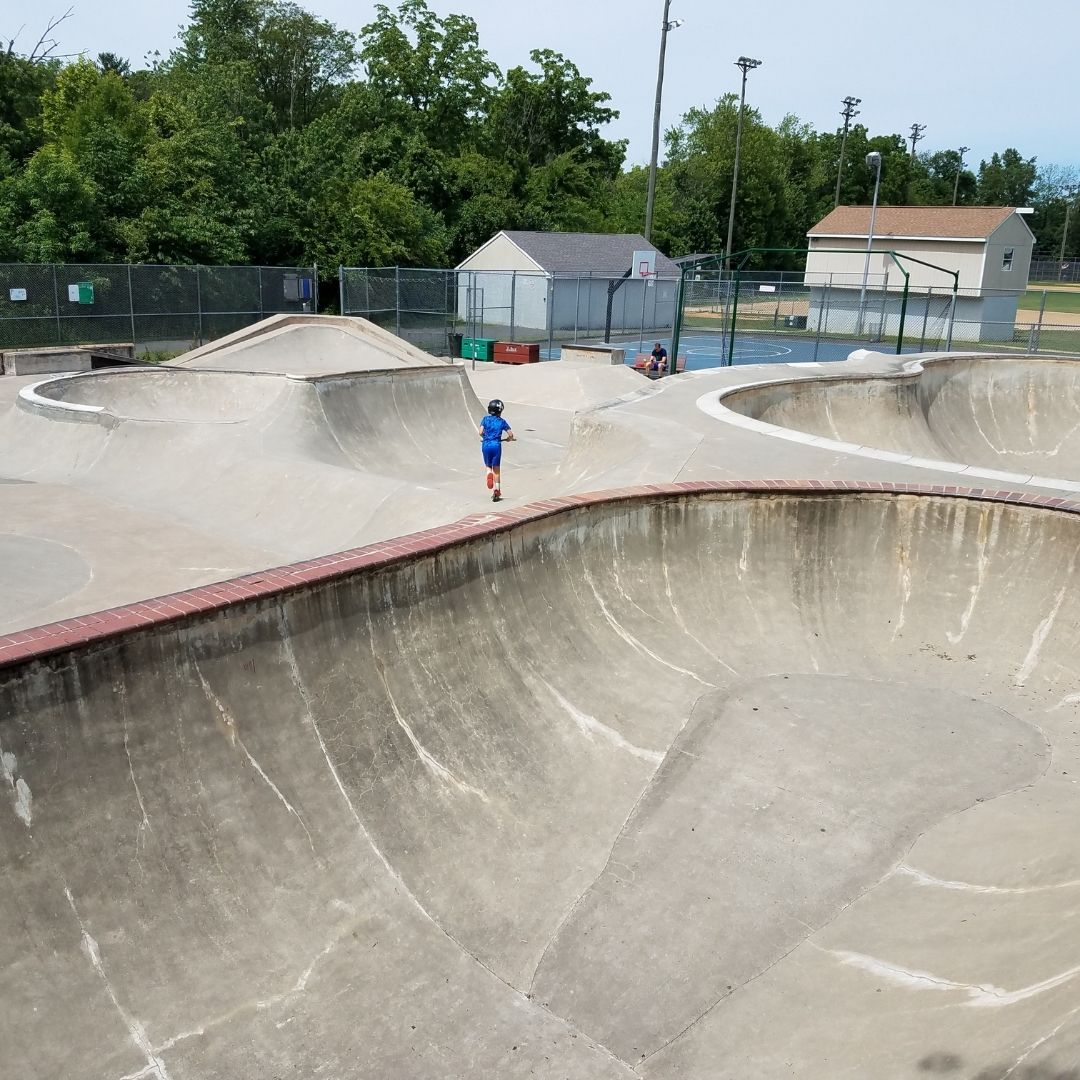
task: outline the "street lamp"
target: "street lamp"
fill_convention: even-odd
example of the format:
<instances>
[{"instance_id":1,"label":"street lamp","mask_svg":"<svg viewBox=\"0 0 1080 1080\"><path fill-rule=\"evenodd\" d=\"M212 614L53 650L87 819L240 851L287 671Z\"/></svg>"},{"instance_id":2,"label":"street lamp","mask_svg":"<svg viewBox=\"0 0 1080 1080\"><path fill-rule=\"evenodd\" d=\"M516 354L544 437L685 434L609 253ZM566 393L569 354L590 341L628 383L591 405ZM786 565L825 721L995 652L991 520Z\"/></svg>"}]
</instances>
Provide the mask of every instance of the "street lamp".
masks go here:
<instances>
[{"instance_id":1,"label":"street lamp","mask_svg":"<svg viewBox=\"0 0 1080 1080\"><path fill-rule=\"evenodd\" d=\"M644 235L647 241L651 239L654 209L660 130L662 91L663 85L666 51L667 34L682 25L682 20L668 20L671 0L665 0L660 45L654 112Z\"/></svg>"},{"instance_id":2,"label":"street lamp","mask_svg":"<svg viewBox=\"0 0 1080 1080\"><path fill-rule=\"evenodd\" d=\"M858 334L861 338L864 328L865 300L874 232L881 176L882 156L880 152L872 151L866 155L865 161L867 166L876 170L875 181L866 254L860 296Z\"/></svg>"},{"instance_id":3,"label":"street lamp","mask_svg":"<svg viewBox=\"0 0 1080 1080\"><path fill-rule=\"evenodd\" d=\"M958 194L958 186L961 173L963 170L963 155L971 149L966 146L958 148L959 161L954 184L954 188L952 204L957 206Z\"/></svg>"},{"instance_id":4,"label":"street lamp","mask_svg":"<svg viewBox=\"0 0 1080 1080\"><path fill-rule=\"evenodd\" d=\"M732 247L738 177L740 159L741 139L746 89L747 72L761 66L761 60L741 56L733 63L742 70L742 77L740 103L737 124L737 129L730 208L725 254L730 256Z\"/></svg>"}]
</instances>

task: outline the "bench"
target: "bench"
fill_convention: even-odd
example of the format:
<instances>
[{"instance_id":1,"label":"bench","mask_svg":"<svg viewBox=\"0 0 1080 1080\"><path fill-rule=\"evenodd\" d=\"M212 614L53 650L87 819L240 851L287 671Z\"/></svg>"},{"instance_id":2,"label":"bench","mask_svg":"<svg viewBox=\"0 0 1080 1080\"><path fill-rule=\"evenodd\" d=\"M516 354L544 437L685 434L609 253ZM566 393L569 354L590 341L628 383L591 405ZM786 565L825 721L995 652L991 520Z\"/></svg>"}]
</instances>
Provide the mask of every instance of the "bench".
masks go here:
<instances>
[{"instance_id":1,"label":"bench","mask_svg":"<svg viewBox=\"0 0 1080 1080\"><path fill-rule=\"evenodd\" d=\"M658 378L669 373L670 357L665 363L664 369L659 372L650 372L649 367L652 360L652 354L638 353L632 368L651 378ZM686 360L685 355L680 355L676 362L676 374L685 372Z\"/></svg>"}]
</instances>

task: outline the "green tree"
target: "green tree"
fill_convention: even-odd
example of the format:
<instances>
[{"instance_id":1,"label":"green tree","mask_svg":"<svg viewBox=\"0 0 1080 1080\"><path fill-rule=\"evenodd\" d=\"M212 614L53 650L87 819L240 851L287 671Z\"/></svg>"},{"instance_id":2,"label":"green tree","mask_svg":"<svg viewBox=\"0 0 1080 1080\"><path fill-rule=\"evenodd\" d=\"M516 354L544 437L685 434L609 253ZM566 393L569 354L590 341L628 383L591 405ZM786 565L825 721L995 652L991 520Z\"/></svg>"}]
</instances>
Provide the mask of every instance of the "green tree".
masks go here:
<instances>
[{"instance_id":1,"label":"green tree","mask_svg":"<svg viewBox=\"0 0 1080 1080\"><path fill-rule=\"evenodd\" d=\"M1002 154L994 153L989 162L982 161L979 168L976 194L977 202L982 205L1001 206L1027 206L1030 202L1037 176L1035 158L1024 159L1016 149L1008 148Z\"/></svg>"},{"instance_id":2,"label":"green tree","mask_svg":"<svg viewBox=\"0 0 1080 1080\"><path fill-rule=\"evenodd\" d=\"M465 15L449 15L441 19L427 7L425 0L402 0L395 12L384 4L376 4L376 18L360 31L360 58L365 66L369 84L383 101L386 123L391 127L419 130L433 147L454 150L469 143L476 135L491 99L491 83L498 76L498 69L480 45L475 20Z\"/></svg>"},{"instance_id":3,"label":"green tree","mask_svg":"<svg viewBox=\"0 0 1080 1080\"><path fill-rule=\"evenodd\" d=\"M355 37L314 16L288 0L192 0L191 20L181 34L181 47L171 59L168 68L198 72L207 67L235 66L247 72L260 98L269 106L277 130L303 126L328 108L336 99L341 87L357 64Z\"/></svg>"}]
</instances>

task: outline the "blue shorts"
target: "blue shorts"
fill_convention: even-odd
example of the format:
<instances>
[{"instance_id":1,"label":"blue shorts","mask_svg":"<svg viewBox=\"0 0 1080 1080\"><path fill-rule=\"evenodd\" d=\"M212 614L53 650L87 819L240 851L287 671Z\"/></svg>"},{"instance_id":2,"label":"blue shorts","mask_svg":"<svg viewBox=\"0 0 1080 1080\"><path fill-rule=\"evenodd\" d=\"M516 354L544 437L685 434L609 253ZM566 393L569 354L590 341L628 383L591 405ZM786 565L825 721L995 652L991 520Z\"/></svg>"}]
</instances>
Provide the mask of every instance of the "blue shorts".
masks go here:
<instances>
[{"instance_id":1,"label":"blue shorts","mask_svg":"<svg viewBox=\"0 0 1080 1080\"><path fill-rule=\"evenodd\" d=\"M486 467L491 468L500 467L501 463L502 445L501 441L485 441L482 442L482 450L483 460Z\"/></svg>"}]
</instances>

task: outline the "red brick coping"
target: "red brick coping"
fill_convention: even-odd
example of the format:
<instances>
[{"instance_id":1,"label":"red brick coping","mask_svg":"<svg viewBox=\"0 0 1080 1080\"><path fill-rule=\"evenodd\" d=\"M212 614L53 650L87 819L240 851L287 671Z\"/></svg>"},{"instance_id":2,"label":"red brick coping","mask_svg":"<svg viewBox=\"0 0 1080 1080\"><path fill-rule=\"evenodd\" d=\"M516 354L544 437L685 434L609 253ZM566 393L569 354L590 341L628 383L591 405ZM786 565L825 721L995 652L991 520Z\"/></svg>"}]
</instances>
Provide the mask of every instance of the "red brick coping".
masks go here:
<instances>
[{"instance_id":1,"label":"red brick coping","mask_svg":"<svg viewBox=\"0 0 1080 1080\"><path fill-rule=\"evenodd\" d=\"M184 619L192 615L223 609L253 599L269 597L366 570L401 563L451 547L463 541L504 532L522 524L553 516L573 508L693 494L724 493L776 493L811 494L880 493L953 496L983 501L1019 504L1080 514L1080 501L1011 490L978 489L959 486L860 481L791 480L757 480L703 481L637 486L540 500L522 506L477 513L448 524L298 563L282 566L167 595L0 636L0 668L62 652L78 645L102 641L147 627Z\"/></svg>"}]
</instances>

